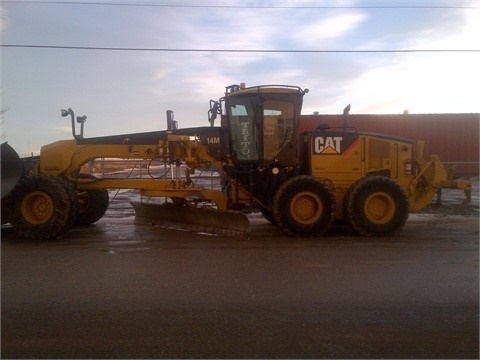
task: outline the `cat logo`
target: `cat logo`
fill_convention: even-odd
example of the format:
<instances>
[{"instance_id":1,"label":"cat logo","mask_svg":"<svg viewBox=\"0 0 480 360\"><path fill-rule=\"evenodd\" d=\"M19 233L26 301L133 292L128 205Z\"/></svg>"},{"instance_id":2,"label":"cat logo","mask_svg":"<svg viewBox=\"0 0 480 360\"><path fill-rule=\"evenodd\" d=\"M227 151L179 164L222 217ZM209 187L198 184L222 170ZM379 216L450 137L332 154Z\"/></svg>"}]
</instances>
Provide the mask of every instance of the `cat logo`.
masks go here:
<instances>
[{"instance_id":1,"label":"cat logo","mask_svg":"<svg viewBox=\"0 0 480 360\"><path fill-rule=\"evenodd\" d=\"M341 154L341 146L343 137L339 136L329 136L325 137L321 136L317 136L314 140L314 154Z\"/></svg>"}]
</instances>

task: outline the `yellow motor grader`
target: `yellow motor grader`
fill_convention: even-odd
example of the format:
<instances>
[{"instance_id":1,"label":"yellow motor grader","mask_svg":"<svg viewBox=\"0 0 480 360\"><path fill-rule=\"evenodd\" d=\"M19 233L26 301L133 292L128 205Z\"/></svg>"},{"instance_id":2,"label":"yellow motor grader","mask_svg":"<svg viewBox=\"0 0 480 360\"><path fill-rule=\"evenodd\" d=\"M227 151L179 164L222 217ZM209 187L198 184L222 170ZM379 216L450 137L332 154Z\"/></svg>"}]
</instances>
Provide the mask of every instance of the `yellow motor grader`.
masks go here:
<instances>
[{"instance_id":1,"label":"yellow motor grader","mask_svg":"<svg viewBox=\"0 0 480 360\"><path fill-rule=\"evenodd\" d=\"M383 236L392 234L403 227L410 211L417 211L430 204L437 190L443 188L464 189L469 201L470 183L450 180L445 168L436 154L424 161L422 143L399 137L357 131L348 127L348 109L344 109L345 127L330 129L327 125L301 134L297 132L303 98L308 91L295 86L273 85L246 87L242 84L228 86L223 97L217 101L210 100L209 121L211 126L177 129L171 113L167 111L167 130L161 131L87 138L82 135L86 116L75 118L81 129L78 134L73 110L62 110L62 115L71 117L73 139L55 142L42 147L40 155L28 169L8 144L2 144L2 223L10 222L20 237L32 239L47 239L62 236L73 226L92 224L103 216L109 205L108 189L139 189L143 201L133 203L137 218L161 225L182 224L191 229L247 237L251 234L249 222L245 214L259 210L267 220L294 236L319 236L329 230L336 220L346 220L357 233L367 236ZM167 177L133 178L96 177L85 171L85 165L98 158L130 159L162 162L172 169ZM195 169L215 169L221 176L219 188L198 187L191 177ZM183 175L178 172L179 163L187 170ZM148 202L152 198L161 198L163 202ZM220 126L215 126L215 120L220 115Z\"/></svg>"}]
</instances>

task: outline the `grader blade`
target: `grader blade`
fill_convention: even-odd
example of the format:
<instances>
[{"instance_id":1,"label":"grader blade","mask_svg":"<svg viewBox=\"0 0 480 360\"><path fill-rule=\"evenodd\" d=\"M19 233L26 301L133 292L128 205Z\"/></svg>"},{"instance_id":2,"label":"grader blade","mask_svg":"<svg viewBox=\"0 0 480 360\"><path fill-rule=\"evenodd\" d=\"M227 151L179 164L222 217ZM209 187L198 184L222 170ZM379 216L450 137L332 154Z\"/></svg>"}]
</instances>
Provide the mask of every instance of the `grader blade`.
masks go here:
<instances>
[{"instance_id":1,"label":"grader blade","mask_svg":"<svg viewBox=\"0 0 480 360\"><path fill-rule=\"evenodd\" d=\"M248 219L243 213L232 211L220 211L216 210L177 206L169 204L152 204L136 202L132 202L135 212L135 222L140 223L156 225L165 228L171 228L201 232L218 235L236 236L242 239L246 240L250 237L251 229Z\"/></svg>"}]
</instances>

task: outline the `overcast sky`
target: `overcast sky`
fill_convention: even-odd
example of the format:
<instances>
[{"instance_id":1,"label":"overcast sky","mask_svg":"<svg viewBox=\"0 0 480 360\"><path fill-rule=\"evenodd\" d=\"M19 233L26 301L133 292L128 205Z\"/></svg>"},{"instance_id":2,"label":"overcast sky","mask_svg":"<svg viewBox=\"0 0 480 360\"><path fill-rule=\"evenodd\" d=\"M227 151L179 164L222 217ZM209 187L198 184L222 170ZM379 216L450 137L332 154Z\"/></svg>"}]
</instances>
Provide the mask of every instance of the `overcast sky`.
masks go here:
<instances>
[{"instance_id":1,"label":"overcast sky","mask_svg":"<svg viewBox=\"0 0 480 360\"><path fill-rule=\"evenodd\" d=\"M264 84L281 84L296 85L311 90L304 98L303 114L319 113L330 114L341 113L346 105L351 104L351 113L435 113L480 113L480 107L480 2L453 0L371 1L329 1L309 0L302 1L166 0L106 0L64 1L33 3L2 1L0 6L1 52L1 108L9 110L3 115L2 142L7 141L22 155L39 150L43 144L72 137L69 119L60 117L60 109L71 107L77 115L87 115L85 137L166 129L165 111L173 110L180 127L207 126L208 101L223 96L225 86L242 82L250 86ZM217 50L478 50L467 52L271 52L153 51L153 49ZM4 45L21 45L132 49L123 51L9 47Z\"/></svg>"}]
</instances>

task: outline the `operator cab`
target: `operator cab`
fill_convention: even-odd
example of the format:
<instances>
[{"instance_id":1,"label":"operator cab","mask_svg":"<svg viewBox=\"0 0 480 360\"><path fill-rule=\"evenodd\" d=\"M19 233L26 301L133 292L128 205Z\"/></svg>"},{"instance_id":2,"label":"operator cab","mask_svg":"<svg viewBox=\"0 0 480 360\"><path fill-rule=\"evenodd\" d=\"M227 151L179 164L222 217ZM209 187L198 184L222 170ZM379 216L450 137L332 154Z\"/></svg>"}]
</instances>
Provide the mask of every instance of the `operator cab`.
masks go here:
<instances>
[{"instance_id":1,"label":"operator cab","mask_svg":"<svg viewBox=\"0 0 480 360\"><path fill-rule=\"evenodd\" d=\"M279 85L269 85L250 87L241 84L226 87L225 96L217 102L211 101L209 115L209 119L212 126L217 115L221 115L221 128L227 144L224 148L224 153L228 164L223 169L227 175L249 193L244 198L238 188L232 190L235 194L229 197L236 199L233 207L240 211L245 207L253 207L255 202L259 203L261 211L266 216L270 216L271 201L278 186L287 179L297 174L300 169L297 156L297 131L304 94L309 92L298 87ZM229 187L225 186L225 191L230 191Z\"/></svg>"},{"instance_id":2,"label":"operator cab","mask_svg":"<svg viewBox=\"0 0 480 360\"><path fill-rule=\"evenodd\" d=\"M215 102L211 107L210 118L212 125L217 113L222 114L224 108L225 114L222 118L222 125L227 132L230 154L234 163L239 164L261 164L266 165L275 163L281 166L293 166L297 163L296 150L297 138L296 134L304 95L309 90L303 90L298 87L278 85L266 85L246 88L243 83L239 85L233 85L226 87L225 96L220 100L220 104Z\"/></svg>"}]
</instances>

